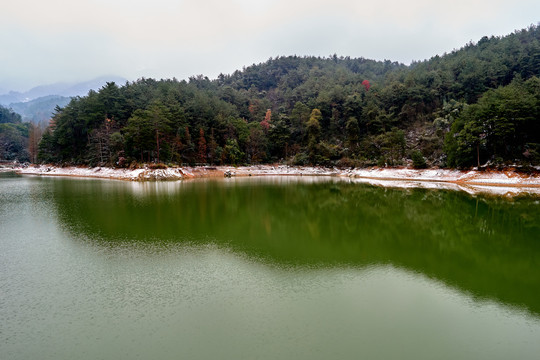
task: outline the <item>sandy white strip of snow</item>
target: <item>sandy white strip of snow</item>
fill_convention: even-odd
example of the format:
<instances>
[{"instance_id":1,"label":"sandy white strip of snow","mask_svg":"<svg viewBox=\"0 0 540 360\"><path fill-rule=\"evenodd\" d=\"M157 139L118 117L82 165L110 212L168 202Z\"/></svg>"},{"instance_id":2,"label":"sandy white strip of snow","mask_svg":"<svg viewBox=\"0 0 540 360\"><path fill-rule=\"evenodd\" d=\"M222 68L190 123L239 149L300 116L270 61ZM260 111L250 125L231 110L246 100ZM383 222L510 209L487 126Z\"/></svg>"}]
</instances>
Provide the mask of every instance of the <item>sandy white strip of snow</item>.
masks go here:
<instances>
[{"instance_id":1,"label":"sandy white strip of snow","mask_svg":"<svg viewBox=\"0 0 540 360\"><path fill-rule=\"evenodd\" d=\"M460 190L472 193L485 192L501 195L515 195L523 193L540 194L540 174L526 174L513 171L465 171L446 169L428 169L422 170L403 168L386 168L344 169L317 167L304 167L280 165L259 165L239 167L227 166L205 167L189 167L158 169L117 169L102 167L91 168L79 167L61 167L40 165L25 167L15 167L10 170L22 174L49 176L67 176L100 178L139 181L152 180L176 180L196 178L232 176L332 176L353 179L357 181L379 186L410 188L418 187L435 189L440 188Z\"/></svg>"}]
</instances>

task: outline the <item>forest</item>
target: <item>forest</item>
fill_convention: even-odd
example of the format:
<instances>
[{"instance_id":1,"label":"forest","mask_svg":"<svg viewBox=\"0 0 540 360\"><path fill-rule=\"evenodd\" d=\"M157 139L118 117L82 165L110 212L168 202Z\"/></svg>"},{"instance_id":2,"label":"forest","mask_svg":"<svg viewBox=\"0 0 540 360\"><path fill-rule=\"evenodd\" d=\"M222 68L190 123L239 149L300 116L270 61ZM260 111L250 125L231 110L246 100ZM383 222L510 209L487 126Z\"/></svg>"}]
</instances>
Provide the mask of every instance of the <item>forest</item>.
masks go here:
<instances>
[{"instance_id":1,"label":"forest","mask_svg":"<svg viewBox=\"0 0 540 360\"><path fill-rule=\"evenodd\" d=\"M29 133L30 123L23 123L20 115L0 105L0 160L9 160L30 161L30 156L28 150L29 140Z\"/></svg>"},{"instance_id":2,"label":"forest","mask_svg":"<svg viewBox=\"0 0 540 360\"><path fill-rule=\"evenodd\" d=\"M280 56L213 79L200 75L185 80L144 78L123 84L110 82L97 91L90 91L86 96L73 98L65 107L58 107L46 128L25 125L7 109L2 109L0 121L0 158L47 163L96 166L134 167L146 164L177 165L286 163L293 165L316 165L345 167L394 166L467 168L489 166L540 166L540 28L534 25L503 37L487 36L451 52L406 66L396 62L334 56L324 57ZM10 148L8 139L18 139L18 149Z\"/></svg>"}]
</instances>

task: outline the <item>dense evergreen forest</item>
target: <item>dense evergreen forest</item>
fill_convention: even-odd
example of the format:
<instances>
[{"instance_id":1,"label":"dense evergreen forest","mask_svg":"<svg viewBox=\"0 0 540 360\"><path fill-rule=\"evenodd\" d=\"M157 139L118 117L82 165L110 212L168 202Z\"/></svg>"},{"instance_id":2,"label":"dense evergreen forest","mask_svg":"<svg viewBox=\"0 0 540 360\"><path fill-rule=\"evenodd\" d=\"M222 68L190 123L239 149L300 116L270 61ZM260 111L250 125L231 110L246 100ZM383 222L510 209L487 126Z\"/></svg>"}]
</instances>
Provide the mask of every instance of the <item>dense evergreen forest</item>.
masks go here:
<instances>
[{"instance_id":1,"label":"dense evergreen forest","mask_svg":"<svg viewBox=\"0 0 540 360\"><path fill-rule=\"evenodd\" d=\"M195 76L186 81L142 79L119 86L112 82L86 96L73 98L67 106L57 109L39 144L38 161L69 164L132 166L144 163L185 164L249 164L283 162L299 165L311 164L344 166L399 165L455 167L469 167L481 165L540 165L540 29L536 25L503 37L485 37L458 50L407 66L395 62L333 56L325 58L292 56L275 58L211 80L203 76Z\"/></svg>"},{"instance_id":2,"label":"dense evergreen forest","mask_svg":"<svg viewBox=\"0 0 540 360\"><path fill-rule=\"evenodd\" d=\"M28 161L31 159L27 149L28 147L29 130L30 124L28 123L23 123L20 115L0 105L0 160L11 160Z\"/></svg>"}]
</instances>

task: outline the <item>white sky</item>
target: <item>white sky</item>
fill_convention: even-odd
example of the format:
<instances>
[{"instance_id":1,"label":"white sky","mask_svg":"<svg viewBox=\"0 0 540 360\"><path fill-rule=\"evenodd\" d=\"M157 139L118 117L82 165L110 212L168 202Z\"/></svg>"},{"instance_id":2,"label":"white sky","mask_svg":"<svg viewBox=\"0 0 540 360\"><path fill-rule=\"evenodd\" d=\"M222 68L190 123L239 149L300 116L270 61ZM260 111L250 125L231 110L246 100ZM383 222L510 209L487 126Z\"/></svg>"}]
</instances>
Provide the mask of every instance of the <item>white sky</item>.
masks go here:
<instances>
[{"instance_id":1,"label":"white sky","mask_svg":"<svg viewBox=\"0 0 540 360\"><path fill-rule=\"evenodd\" d=\"M370 0L101 0L0 0L0 90L24 90L39 84L88 80L103 75L119 75L131 80L144 77L184 79L200 73L214 79L219 73L227 73L280 55L306 55L327 56L332 54L409 63L413 60L421 60L461 47L471 40L476 42L484 35L505 35L540 21L540 1L536 0Z\"/></svg>"}]
</instances>

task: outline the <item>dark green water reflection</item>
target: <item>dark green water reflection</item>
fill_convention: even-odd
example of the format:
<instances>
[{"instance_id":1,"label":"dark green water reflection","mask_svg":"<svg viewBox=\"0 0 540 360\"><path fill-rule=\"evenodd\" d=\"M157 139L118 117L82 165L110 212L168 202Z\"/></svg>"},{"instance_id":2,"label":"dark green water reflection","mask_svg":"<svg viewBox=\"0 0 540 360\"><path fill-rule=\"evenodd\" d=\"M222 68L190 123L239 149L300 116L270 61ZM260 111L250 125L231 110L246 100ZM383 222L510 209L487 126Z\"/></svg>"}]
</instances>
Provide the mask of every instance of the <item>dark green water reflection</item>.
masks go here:
<instances>
[{"instance_id":1,"label":"dark green water reflection","mask_svg":"<svg viewBox=\"0 0 540 360\"><path fill-rule=\"evenodd\" d=\"M388 189L336 180L306 182L301 179L277 179L243 179L227 181L205 181L164 184L149 183L139 184L96 181L56 181L54 202L62 222L74 232L82 232L91 238L106 242L141 241L158 241L220 244L272 262L302 265L351 265L390 264L429 276L481 298L488 298L528 309L540 315L540 207L538 198L525 196L510 200L491 196L472 197L462 192L418 189L412 190Z\"/></svg>"}]
</instances>

